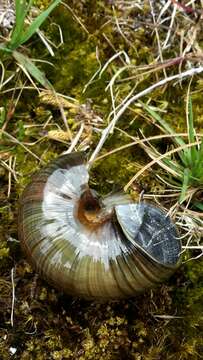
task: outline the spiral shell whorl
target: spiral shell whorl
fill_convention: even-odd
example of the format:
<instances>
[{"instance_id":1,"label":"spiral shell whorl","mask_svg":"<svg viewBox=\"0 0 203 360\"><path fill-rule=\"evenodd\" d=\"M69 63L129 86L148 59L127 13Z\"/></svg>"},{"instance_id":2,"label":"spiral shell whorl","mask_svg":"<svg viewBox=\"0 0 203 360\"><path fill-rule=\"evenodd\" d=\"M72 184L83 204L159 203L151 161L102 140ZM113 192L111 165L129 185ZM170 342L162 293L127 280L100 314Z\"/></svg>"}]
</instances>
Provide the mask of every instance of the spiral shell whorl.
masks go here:
<instances>
[{"instance_id":1,"label":"spiral shell whorl","mask_svg":"<svg viewBox=\"0 0 203 360\"><path fill-rule=\"evenodd\" d=\"M137 292L152 286L162 281L173 273L178 264L181 245L177 238L175 227L162 211L150 205L142 203L134 204L124 197L116 196L109 197L100 202L88 186L89 177L83 155L79 153L73 153L59 157L33 177L32 181L25 190L20 200L19 219L19 238L28 258L36 269L41 274L57 287L68 293L90 298L119 298L133 295ZM90 202L87 207L86 197L90 198Z\"/></svg>"}]
</instances>

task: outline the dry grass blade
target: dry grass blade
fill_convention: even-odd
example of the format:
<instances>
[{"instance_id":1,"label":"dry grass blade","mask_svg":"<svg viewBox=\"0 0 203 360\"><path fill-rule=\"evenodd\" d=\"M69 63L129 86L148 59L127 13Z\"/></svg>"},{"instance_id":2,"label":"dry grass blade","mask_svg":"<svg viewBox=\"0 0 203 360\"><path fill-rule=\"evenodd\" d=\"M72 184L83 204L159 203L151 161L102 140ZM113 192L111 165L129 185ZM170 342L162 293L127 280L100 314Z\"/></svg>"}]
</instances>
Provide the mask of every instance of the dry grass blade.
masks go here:
<instances>
[{"instance_id":1,"label":"dry grass blade","mask_svg":"<svg viewBox=\"0 0 203 360\"><path fill-rule=\"evenodd\" d=\"M43 160L40 158L34 153L26 146L21 142L17 139L7 132L3 130L0 130L0 135L1 133L3 134L15 143L19 145L25 149L28 153L34 157L34 158L43 163Z\"/></svg>"},{"instance_id":2,"label":"dry grass blade","mask_svg":"<svg viewBox=\"0 0 203 360\"><path fill-rule=\"evenodd\" d=\"M14 325L14 314L15 298L15 290L14 275L14 268L12 268L11 271L11 275L12 291L12 299L11 314L10 320L12 328Z\"/></svg>"},{"instance_id":3,"label":"dry grass blade","mask_svg":"<svg viewBox=\"0 0 203 360\"><path fill-rule=\"evenodd\" d=\"M177 153L182 150L187 148L191 148L193 146L199 145L200 143L200 141L197 141L191 144L187 144L183 146L178 147L163 154L157 158L156 158L149 163L145 166L129 181L124 188L124 191L128 191L127 190L138 177L143 173L161 160L175 153ZM168 168L168 171L170 171L170 168Z\"/></svg>"},{"instance_id":4,"label":"dry grass blade","mask_svg":"<svg viewBox=\"0 0 203 360\"><path fill-rule=\"evenodd\" d=\"M108 126L103 130L102 135L98 144L91 156L89 162L91 163L95 160L97 156L104 144L109 135L119 119L129 106L142 97L146 95L151 92L157 88L175 80L179 80L180 81L189 76L189 77L194 75L203 72L203 66L201 66L197 68L193 68L179 74L173 75L169 77L165 78L158 82L145 89L139 93L131 97L126 102L124 99L122 106L118 112L114 117Z\"/></svg>"},{"instance_id":5,"label":"dry grass blade","mask_svg":"<svg viewBox=\"0 0 203 360\"><path fill-rule=\"evenodd\" d=\"M98 161L104 158L121 151L133 146L137 145L141 145L145 143L153 140L157 140L161 139L177 137L186 137L189 135L186 133L175 133L173 134L169 134L157 135L153 136L143 139L132 137L131 138L135 139L134 141L128 144L121 146L106 153L97 157L94 161ZM197 134L197 136L202 137L203 135L201 134Z\"/></svg>"}]
</instances>

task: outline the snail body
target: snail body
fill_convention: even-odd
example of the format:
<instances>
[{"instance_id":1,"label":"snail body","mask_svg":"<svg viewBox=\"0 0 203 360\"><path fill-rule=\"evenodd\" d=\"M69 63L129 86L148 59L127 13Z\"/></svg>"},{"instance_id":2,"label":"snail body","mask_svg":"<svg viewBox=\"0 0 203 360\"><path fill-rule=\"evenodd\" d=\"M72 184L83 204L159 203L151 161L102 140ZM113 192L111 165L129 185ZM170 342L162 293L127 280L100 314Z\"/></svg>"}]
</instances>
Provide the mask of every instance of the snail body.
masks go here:
<instances>
[{"instance_id":1,"label":"snail body","mask_svg":"<svg viewBox=\"0 0 203 360\"><path fill-rule=\"evenodd\" d=\"M159 209L147 203L134 203L124 195L114 195L105 197L102 201L95 192L89 188L88 183L89 177L83 154L75 152L58 158L52 162L33 177L32 181L25 189L20 199L18 227L21 244L29 260L38 272L52 284L67 293L87 298L110 299L132 296L163 281L173 273L179 264L180 260L181 245L174 225L169 218Z\"/></svg>"}]
</instances>

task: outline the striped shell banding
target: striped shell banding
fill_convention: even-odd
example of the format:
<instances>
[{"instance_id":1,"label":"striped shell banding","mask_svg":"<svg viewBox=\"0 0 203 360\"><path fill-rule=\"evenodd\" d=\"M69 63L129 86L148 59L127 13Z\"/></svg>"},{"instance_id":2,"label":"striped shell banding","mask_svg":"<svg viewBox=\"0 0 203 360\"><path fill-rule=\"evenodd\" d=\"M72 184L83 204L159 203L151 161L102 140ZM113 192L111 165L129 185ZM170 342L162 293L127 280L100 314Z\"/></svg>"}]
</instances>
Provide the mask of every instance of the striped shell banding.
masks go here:
<instances>
[{"instance_id":1,"label":"striped shell banding","mask_svg":"<svg viewBox=\"0 0 203 360\"><path fill-rule=\"evenodd\" d=\"M134 203L125 195L110 195L101 200L94 190L90 189L88 185L89 176L83 154L77 152L62 156L53 161L33 177L32 181L24 191L20 199L19 216L19 237L23 248L29 260L38 272L52 284L69 294L87 298L108 299L113 299L133 296L138 292L154 286L163 281L172 274L180 263L181 244L174 225L168 216L158 208L144 202Z\"/></svg>"}]
</instances>

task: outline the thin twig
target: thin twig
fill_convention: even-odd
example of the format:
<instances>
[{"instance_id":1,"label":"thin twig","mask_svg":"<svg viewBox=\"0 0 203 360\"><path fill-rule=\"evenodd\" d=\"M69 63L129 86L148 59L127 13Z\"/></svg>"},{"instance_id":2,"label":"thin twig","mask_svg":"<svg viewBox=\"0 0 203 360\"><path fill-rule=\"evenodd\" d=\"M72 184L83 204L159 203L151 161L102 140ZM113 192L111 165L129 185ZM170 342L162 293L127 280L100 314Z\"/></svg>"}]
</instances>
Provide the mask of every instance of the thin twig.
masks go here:
<instances>
[{"instance_id":1,"label":"thin twig","mask_svg":"<svg viewBox=\"0 0 203 360\"><path fill-rule=\"evenodd\" d=\"M15 297L15 290L14 275L14 268L12 268L11 271L11 275L12 291L12 299L11 314L10 319L11 325L13 328L14 322L14 313Z\"/></svg>"},{"instance_id":2,"label":"thin twig","mask_svg":"<svg viewBox=\"0 0 203 360\"><path fill-rule=\"evenodd\" d=\"M155 26L155 31L157 43L159 54L159 55L161 62L165 61L163 59L162 50L160 42L159 34L157 26L158 25L156 21L153 7L153 4L151 0L149 0L153 22ZM164 67L163 69L163 72L165 77L167 77L166 71Z\"/></svg>"},{"instance_id":3,"label":"thin twig","mask_svg":"<svg viewBox=\"0 0 203 360\"><path fill-rule=\"evenodd\" d=\"M42 162L44 161L41 159L34 153L30 150L21 142L14 137L12 135L5 131L1 129L0 132L1 133L2 133L12 140L15 143L21 146L29 153L39 161Z\"/></svg>"},{"instance_id":4,"label":"thin twig","mask_svg":"<svg viewBox=\"0 0 203 360\"><path fill-rule=\"evenodd\" d=\"M127 190L136 179L145 171L150 168L155 164L166 157L167 157L186 148L189 148L193 146L201 144L200 143L200 141L196 141L196 142L182 146L176 148L167 152L168 153L163 154L160 156L154 159L140 170L135 175L127 184L124 188L124 191L128 191Z\"/></svg>"},{"instance_id":5,"label":"thin twig","mask_svg":"<svg viewBox=\"0 0 203 360\"><path fill-rule=\"evenodd\" d=\"M7 197L9 198L10 197L11 185L11 176L12 174L9 170L8 177L8 184ZM12 156L10 156L9 159L9 167L12 167Z\"/></svg>"},{"instance_id":6,"label":"thin twig","mask_svg":"<svg viewBox=\"0 0 203 360\"><path fill-rule=\"evenodd\" d=\"M16 172L4 161L0 159L0 164L13 175L16 181L17 183L18 181L16 176Z\"/></svg>"},{"instance_id":7,"label":"thin twig","mask_svg":"<svg viewBox=\"0 0 203 360\"><path fill-rule=\"evenodd\" d=\"M143 139L135 138L134 139L136 140L128 144L126 144L110 151L109 152L102 155L101 155L94 160L97 161L98 161L110 155L114 154L118 152L126 149L135 145L140 144L153 140L161 139L165 138L182 137L186 137L189 135L186 133L175 133L173 134L169 134L157 135ZM198 134L200 133L196 134L201 137L203 137L203 134ZM132 136L131 138L133 138Z\"/></svg>"},{"instance_id":8,"label":"thin twig","mask_svg":"<svg viewBox=\"0 0 203 360\"><path fill-rule=\"evenodd\" d=\"M181 73L165 78L158 82L145 89L139 93L133 96L125 102L124 100L124 103L122 107L114 117L107 127L103 130L102 135L98 144L96 148L92 154L89 161L91 163L93 163L101 149L109 134L119 119L128 107L137 100L142 97L153 91L153 90L170 82L174 80L181 80L189 76L192 76L196 74L200 74L203 70L203 66L199 66L201 67L190 69L182 73Z\"/></svg>"},{"instance_id":9,"label":"thin twig","mask_svg":"<svg viewBox=\"0 0 203 360\"><path fill-rule=\"evenodd\" d=\"M82 123L79 130L74 139L73 139L71 144L67 151L62 154L70 153L74 150L83 132L84 127L84 123Z\"/></svg>"}]
</instances>

